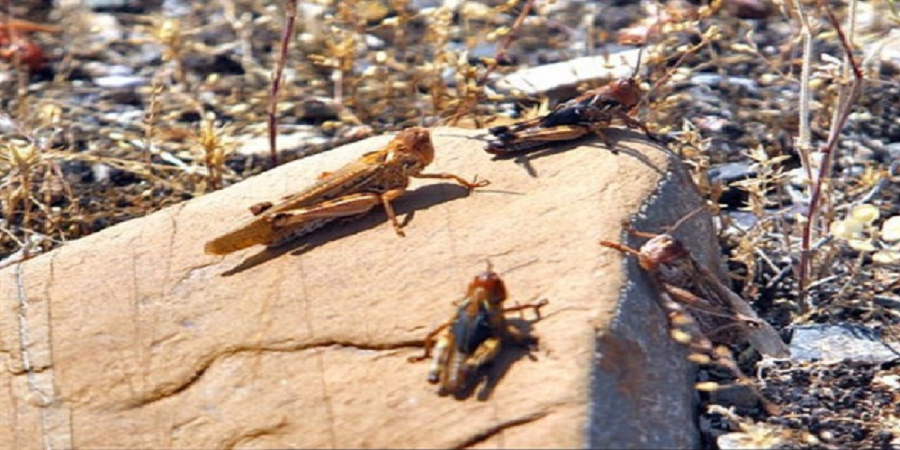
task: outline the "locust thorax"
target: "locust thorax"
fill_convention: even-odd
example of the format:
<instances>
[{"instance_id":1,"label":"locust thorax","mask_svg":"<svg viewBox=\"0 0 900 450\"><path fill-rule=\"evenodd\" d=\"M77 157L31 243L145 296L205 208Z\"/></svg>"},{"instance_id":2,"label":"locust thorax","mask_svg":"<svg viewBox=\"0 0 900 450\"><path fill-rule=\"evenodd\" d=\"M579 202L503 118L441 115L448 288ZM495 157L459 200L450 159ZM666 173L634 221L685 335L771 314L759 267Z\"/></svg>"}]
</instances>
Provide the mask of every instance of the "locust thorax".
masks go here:
<instances>
[{"instance_id":1,"label":"locust thorax","mask_svg":"<svg viewBox=\"0 0 900 450\"><path fill-rule=\"evenodd\" d=\"M679 259L690 256L682 243L669 234L661 234L652 238L641 247L640 265L644 270L653 271L657 269L659 265L669 264Z\"/></svg>"}]
</instances>

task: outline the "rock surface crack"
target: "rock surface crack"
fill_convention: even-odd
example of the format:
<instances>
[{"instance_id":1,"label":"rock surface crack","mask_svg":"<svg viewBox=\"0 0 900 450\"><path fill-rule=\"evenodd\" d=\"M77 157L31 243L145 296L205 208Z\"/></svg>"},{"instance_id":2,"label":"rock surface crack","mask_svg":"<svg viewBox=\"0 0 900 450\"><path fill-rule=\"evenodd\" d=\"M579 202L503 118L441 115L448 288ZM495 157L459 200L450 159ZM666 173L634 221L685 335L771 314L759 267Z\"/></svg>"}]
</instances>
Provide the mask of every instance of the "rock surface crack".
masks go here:
<instances>
[{"instance_id":1,"label":"rock surface crack","mask_svg":"<svg viewBox=\"0 0 900 450\"><path fill-rule=\"evenodd\" d=\"M452 445L451 448L463 449L470 448L487 441L494 436L499 434L506 430L534 422L550 414L550 411L540 411L525 416L501 422L466 439L460 443Z\"/></svg>"},{"instance_id":2,"label":"rock surface crack","mask_svg":"<svg viewBox=\"0 0 900 450\"><path fill-rule=\"evenodd\" d=\"M180 394L186 391L202 379L206 372L213 366L225 358L250 353L287 353L300 352L331 347L367 351L386 351L407 348L419 348L422 344L421 340L400 341L384 343L359 343L350 341L334 340L327 340L318 342L298 343L291 345L277 345L230 348L214 354L202 361L199 366L189 375L181 379L160 384L150 391L126 403L124 410L140 408Z\"/></svg>"}]
</instances>

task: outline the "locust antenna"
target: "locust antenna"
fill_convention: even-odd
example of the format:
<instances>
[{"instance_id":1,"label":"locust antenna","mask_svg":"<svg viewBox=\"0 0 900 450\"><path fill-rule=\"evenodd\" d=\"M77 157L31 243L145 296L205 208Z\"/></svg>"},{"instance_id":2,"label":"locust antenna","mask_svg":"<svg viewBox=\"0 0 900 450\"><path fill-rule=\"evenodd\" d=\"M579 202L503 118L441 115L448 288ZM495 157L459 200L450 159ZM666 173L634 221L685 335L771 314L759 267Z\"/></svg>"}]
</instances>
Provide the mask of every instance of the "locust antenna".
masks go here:
<instances>
[{"instance_id":1,"label":"locust antenna","mask_svg":"<svg viewBox=\"0 0 900 450\"><path fill-rule=\"evenodd\" d=\"M707 209L702 205L692 211L681 218L673 225L668 228L666 232L669 234L673 234L678 228L700 212Z\"/></svg>"},{"instance_id":2,"label":"locust antenna","mask_svg":"<svg viewBox=\"0 0 900 450\"><path fill-rule=\"evenodd\" d=\"M644 49L646 45L642 44L639 50L637 61L636 65L632 74L631 79L636 79L637 75L638 76L642 60L642 56Z\"/></svg>"}]
</instances>

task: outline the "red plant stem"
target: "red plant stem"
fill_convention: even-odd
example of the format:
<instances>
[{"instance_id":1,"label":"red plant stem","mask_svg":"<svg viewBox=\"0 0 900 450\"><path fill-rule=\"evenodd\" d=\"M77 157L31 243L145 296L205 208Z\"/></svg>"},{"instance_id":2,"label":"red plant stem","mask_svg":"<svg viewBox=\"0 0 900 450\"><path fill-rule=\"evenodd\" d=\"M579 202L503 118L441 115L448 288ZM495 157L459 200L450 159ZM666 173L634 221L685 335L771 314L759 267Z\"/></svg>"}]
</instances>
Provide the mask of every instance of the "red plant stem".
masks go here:
<instances>
[{"instance_id":1,"label":"red plant stem","mask_svg":"<svg viewBox=\"0 0 900 450\"><path fill-rule=\"evenodd\" d=\"M271 162L273 167L278 166L277 141L277 102L283 70L287 57L287 52L293 33L295 24L297 9L297 0L285 0L286 18L285 26L283 32L280 52L272 78L268 108L268 132Z\"/></svg>"},{"instance_id":2,"label":"red plant stem","mask_svg":"<svg viewBox=\"0 0 900 450\"><path fill-rule=\"evenodd\" d=\"M852 106L860 96L863 76L853 56L851 47L836 18L824 0L819 5L824 7L846 53L854 74L854 79L850 87L850 93L841 105L837 125L832 127L828 140L820 150L822 157L818 173L811 192L806 221L801 238L801 249L798 274L799 281L800 307L801 313L805 313L810 308L806 300L811 261L810 248L815 217L818 211L822 188L824 178L829 176L833 154L840 135L852 110Z\"/></svg>"},{"instance_id":3,"label":"red plant stem","mask_svg":"<svg viewBox=\"0 0 900 450\"><path fill-rule=\"evenodd\" d=\"M478 82L479 87L480 86L484 85L490 75L499 63L500 59L505 57L507 50L514 40L517 32L534 3L534 0L527 0L522 10L514 22L506 38L495 54L494 64L488 66L486 71Z\"/></svg>"}]
</instances>

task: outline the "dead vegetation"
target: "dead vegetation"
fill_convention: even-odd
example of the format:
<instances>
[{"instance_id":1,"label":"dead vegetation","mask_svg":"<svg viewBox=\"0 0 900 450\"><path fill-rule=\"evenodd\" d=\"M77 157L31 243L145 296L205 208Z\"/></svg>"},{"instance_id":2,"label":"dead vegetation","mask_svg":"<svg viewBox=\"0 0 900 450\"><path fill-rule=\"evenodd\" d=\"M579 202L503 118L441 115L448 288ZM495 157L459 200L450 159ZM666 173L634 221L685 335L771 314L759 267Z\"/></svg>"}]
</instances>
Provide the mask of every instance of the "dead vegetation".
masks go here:
<instances>
[{"instance_id":1,"label":"dead vegetation","mask_svg":"<svg viewBox=\"0 0 900 450\"><path fill-rule=\"evenodd\" d=\"M527 117L567 98L537 98L498 89L497 80L516 69L623 50L616 41L646 42L645 100L638 109L641 117L689 166L719 220L721 241L736 289L773 325L855 322L876 328L895 341L900 320L900 218L900 86L896 81L900 68L900 7L893 1L736 0L645 2L536 1L532 0L440 2L394 0L300 1L225 0L210 2L108 2L120 7L66 1L53 8L35 0L1 3L0 46L0 265L8 265L123 221L229 185L281 163L374 134L415 125L486 126L507 116ZM891 446L900 441L896 412L859 398L853 407L874 409L851 434L826 439L841 418L812 426L800 410L790 419L769 417L770 424L813 432L824 445ZM752 358L742 360L743 370L790 390L783 377L822 377L819 365L757 368ZM275 129L279 140L254 153L249 143ZM709 409L721 432L752 426L722 423L727 414ZM803 401L764 387L761 392L775 403ZM876 379L897 366L867 367ZM50 27L17 28L20 19ZM750 409L741 414L764 421L762 411ZM35 47L42 49L44 64L33 64ZM292 32L284 18L296 16ZM794 445L819 445L808 439Z\"/></svg>"}]
</instances>

